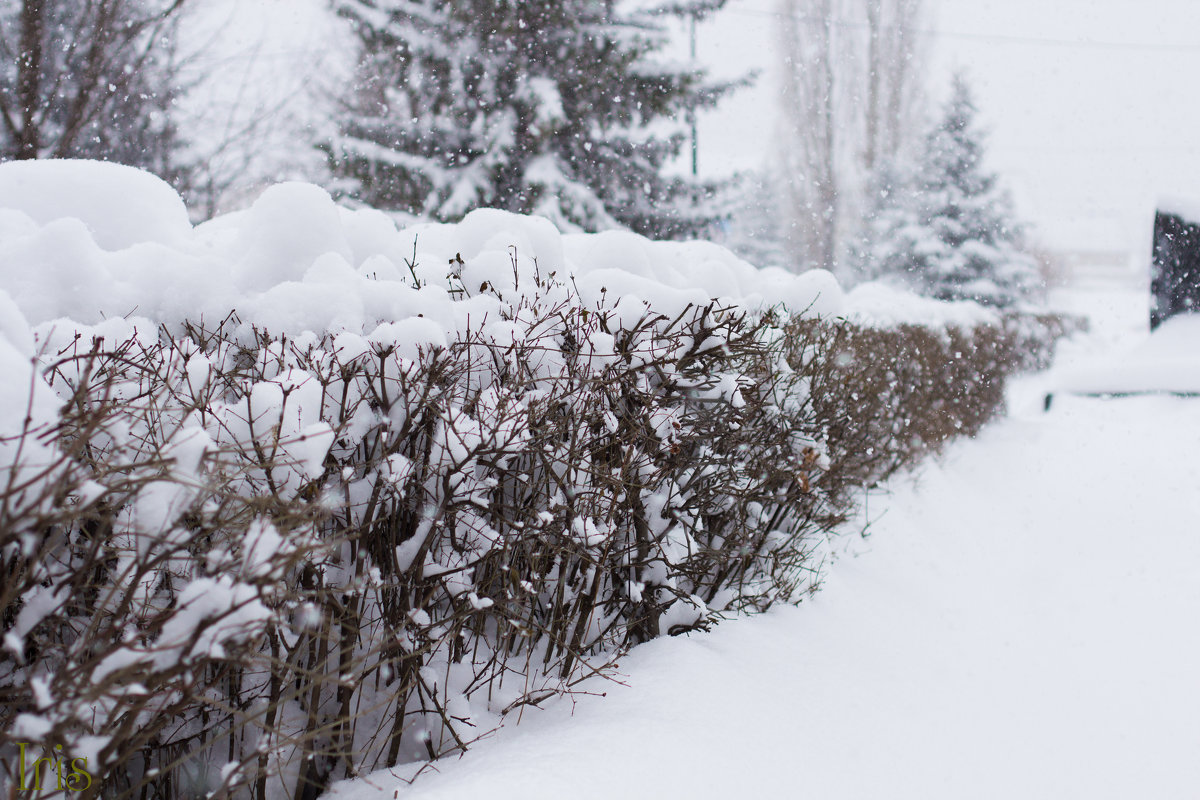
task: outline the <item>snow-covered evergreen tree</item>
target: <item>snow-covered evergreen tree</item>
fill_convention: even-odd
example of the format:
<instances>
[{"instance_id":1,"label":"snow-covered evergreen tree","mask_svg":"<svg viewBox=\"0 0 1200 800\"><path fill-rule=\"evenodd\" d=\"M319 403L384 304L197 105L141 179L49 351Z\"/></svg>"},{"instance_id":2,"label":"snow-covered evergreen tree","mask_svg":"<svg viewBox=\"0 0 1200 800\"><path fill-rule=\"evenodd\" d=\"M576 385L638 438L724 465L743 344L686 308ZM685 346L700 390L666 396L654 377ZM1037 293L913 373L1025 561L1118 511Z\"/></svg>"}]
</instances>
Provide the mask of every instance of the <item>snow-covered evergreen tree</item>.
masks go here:
<instances>
[{"instance_id":1,"label":"snow-covered evergreen tree","mask_svg":"<svg viewBox=\"0 0 1200 800\"><path fill-rule=\"evenodd\" d=\"M339 11L354 22L363 47L361 70L338 137L329 147L332 165L344 192L372 205L451 221L482 205L547 216L565 229L597 230L622 226L657 238L696 235L712 222L716 212L707 201L715 185L663 173L686 139L681 124L690 110L711 106L728 86L709 83L700 69L655 58L668 39L667 22L674 16L706 13L722 6L725 0L670 0L650 9L644 0L466 0L449 4L408 0L338 0Z\"/></svg>"},{"instance_id":2,"label":"snow-covered evergreen tree","mask_svg":"<svg viewBox=\"0 0 1200 800\"><path fill-rule=\"evenodd\" d=\"M916 291L941 299L968 299L999 308L1033 298L1042 286L1035 259L1023 250L1020 224L1016 221L1010 197L995 175L982 168L983 138L975 123L976 110L966 80L958 76L943 115L929 133L915 170L910 173L898 166L882 172L873 192L875 203L858 255L861 274L871 278L900 277Z\"/></svg>"},{"instance_id":3,"label":"snow-covered evergreen tree","mask_svg":"<svg viewBox=\"0 0 1200 800\"><path fill-rule=\"evenodd\" d=\"M916 167L900 158L895 158L882 163L867 188L866 212L859 229L857 240L851 243L850 272L861 282L877 280L906 281L914 258L904 232L908 230L913 235L919 235L921 213L918 207L919 197L916 184Z\"/></svg>"}]
</instances>

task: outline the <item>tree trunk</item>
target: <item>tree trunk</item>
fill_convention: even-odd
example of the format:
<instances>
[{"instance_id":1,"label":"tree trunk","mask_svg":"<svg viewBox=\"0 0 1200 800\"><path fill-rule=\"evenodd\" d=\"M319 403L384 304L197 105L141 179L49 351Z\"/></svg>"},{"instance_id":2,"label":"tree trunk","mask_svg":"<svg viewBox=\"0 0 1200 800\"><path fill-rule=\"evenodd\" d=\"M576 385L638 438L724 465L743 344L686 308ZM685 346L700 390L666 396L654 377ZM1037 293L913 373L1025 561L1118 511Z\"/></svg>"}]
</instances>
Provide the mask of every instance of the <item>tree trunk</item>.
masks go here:
<instances>
[{"instance_id":1,"label":"tree trunk","mask_svg":"<svg viewBox=\"0 0 1200 800\"><path fill-rule=\"evenodd\" d=\"M43 50L45 27L45 11L44 0L24 0L20 15L20 55L18 61L18 84L17 88L20 120L17 144L17 159L34 159L38 157L40 148L39 135L40 88L43 69Z\"/></svg>"}]
</instances>

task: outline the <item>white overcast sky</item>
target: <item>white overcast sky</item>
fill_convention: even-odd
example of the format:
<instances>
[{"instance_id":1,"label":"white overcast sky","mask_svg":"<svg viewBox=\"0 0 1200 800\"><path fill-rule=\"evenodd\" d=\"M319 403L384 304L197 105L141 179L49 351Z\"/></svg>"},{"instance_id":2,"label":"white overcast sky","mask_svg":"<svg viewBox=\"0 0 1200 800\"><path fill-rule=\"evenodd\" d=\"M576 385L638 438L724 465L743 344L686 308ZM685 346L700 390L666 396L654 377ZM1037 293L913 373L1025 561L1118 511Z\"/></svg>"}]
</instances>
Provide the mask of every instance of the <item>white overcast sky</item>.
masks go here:
<instances>
[{"instance_id":1,"label":"white overcast sky","mask_svg":"<svg viewBox=\"0 0 1200 800\"><path fill-rule=\"evenodd\" d=\"M989 132L989 160L1013 191L1021 216L1035 224L1035 235L1045 245L1062 250L1142 250L1147 243L1155 199L1160 195L1200 198L1200 106L1196 82L1200 74L1200 1L1178 0L927 0L927 37L934 96L942 97L952 71L963 68L974 86L983 124ZM732 0L716 19L700 26L700 57L722 75L754 67L767 70L759 86L727 100L723 108L701 122L701 169L717 171L758 166L770 153L775 101L769 73L775 56L776 0Z\"/></svg>"}]
</instances>

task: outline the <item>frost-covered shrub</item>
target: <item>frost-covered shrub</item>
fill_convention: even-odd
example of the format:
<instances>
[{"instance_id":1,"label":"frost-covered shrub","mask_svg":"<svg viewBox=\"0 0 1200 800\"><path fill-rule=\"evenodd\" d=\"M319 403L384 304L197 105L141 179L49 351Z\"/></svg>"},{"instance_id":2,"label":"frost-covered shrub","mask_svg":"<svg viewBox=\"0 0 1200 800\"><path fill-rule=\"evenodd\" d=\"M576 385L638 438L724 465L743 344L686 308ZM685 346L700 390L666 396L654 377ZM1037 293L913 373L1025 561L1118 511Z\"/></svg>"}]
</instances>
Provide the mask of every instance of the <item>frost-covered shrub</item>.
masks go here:
<instances>
[{"instance_id":1,"label":"frost-covered shrub","mask_svg":"<svg viewBox=\"0 0 1200 800\"><path fill-rule=\"evenodd\" d=\"M260 648L276 617L276 578L258 565L269 561L282 570L307 531L282 497L239 492L240 453L223 449L207 436L203 419L215 407L209 371L187 343L162 345L131 338L111 347L76 338L49 355L48 375L63 402L59 419L8 432L15 447L0 487L0 560L4 637L0 660L3 780L18 779L19 742L28 745L26 767L59 744L90 773L95 793L103 776L106 797L143 786L170 786L177 796L187 796L201 779L194 754L219 726L228 740L234 714L245 728L239 688L261 669ZM278 523L297 529L291 542L268 559L257 554Z\"/></svg>"},{"instance_id":2,"label":"frost-covered shrub","mask_svg":"<svg viewBox=\"0 0 1200 800\"><path fill-rule=\"evenodd\" d=\"M148 786L168 797L237 786L254 796L316 792L330 780L458 749L504 714L567 689L635 642L705 626L712 613L796 598L808 585L807 540L835 519L821 493L822 447L791 400L802 377L784 368L784 338L776 320L710 305L665 318L635 299L586 307L570 286L539 276L540 289L509 306L507 325L472 331L439 347L415 318L363 335L280 338L227 321L218 327L140 332L118 321L52 335L48 378L65 404L62 418L17 440L54 442L56 480L33 502L2 507L5 649L0 658L6 760L18 741L84 756L112 796L139 794Z\"/></svg>"},{"instance_id":3,"label":"frost-covered shrub","mask_svg":"<svg viewBox=\"0 0 1200 800\"><path fill-rule=\"evenodd\" d=\"M1002 326L881 329L703 304L666 317L631 295L585 302L571 284L534 272L534 290L457 280L458 295L491 294L502 318L466 328L452 341L417 316L362 334L277 336L236 320L144 331L122 320L54 332L45 344L45 374L62 407L59 415L4 422L8 481L0 491L3 649L0 656L0 775L13 776L18 743L84 758L109 797L183 798L224 791L238 797L315 797L333 780L463 749L507 715L572 689L634 643L704 627L719 613L797 600L816 585L819 544L858 487L878 479L958 433L973 433L1001 406L1003 377L1016 366L1013 332ZM1021 348L1046 343L1028 326Z\"/></svg>"},{"instance_id":4,"label":"frost-covered shrub","mask_svg":"<svg viewBox=\"0 0 1200 800\"><path fill-rule=\"evenodd\" d=\"M1056 341L1082 329L1084 320L1052 314L1013 313L991 317L969 326L901 323L886 327L841 321L837 324L805 319L792 320L787 326L790 365L809 376L810 412L830 460L824 485L835 506L843 506L855 489L872 485L937 450L946 442L960 436L973 436L1004 410L1004 388L1008 375L1047 367Z\"/></svg>"}]
</instances>

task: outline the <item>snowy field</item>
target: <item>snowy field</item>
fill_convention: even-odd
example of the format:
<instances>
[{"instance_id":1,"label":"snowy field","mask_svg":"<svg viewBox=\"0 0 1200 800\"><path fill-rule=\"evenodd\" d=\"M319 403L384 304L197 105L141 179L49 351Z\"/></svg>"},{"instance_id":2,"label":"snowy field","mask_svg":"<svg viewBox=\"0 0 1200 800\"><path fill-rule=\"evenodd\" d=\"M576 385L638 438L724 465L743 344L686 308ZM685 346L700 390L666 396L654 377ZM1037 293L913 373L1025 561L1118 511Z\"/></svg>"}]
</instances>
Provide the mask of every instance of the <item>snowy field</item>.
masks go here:
<instances>
[{"instance_id":1,"label":"snowy field","mask_svg":"<svg viewBox=\"0 0 1200 800\"><path fill-rule=\"evenodd\" d=\"M1040 376L1013 392L1014 414L973 441L960 442L917 477L872 500L868 536L846 535L823 591L802 606L724 623L711 634L654 641L622 661L622 684L594 683L607 697L560 701L421 777L411 788L386 772L338 788L335 799L436 798L788 797L793 798L1194 798L1200 783L1200 687L1195 675L1200 649L1200 542L1194 522L1200 515L1200 403L1158 396L1111 401L1065 397L1046 415L1034 401L1048 379ZM1143 336L1142 296L1115 290L1067 298L1100 314L1093 339L1073 349L1089 352Z\"/></svg>"}]
</instances>

